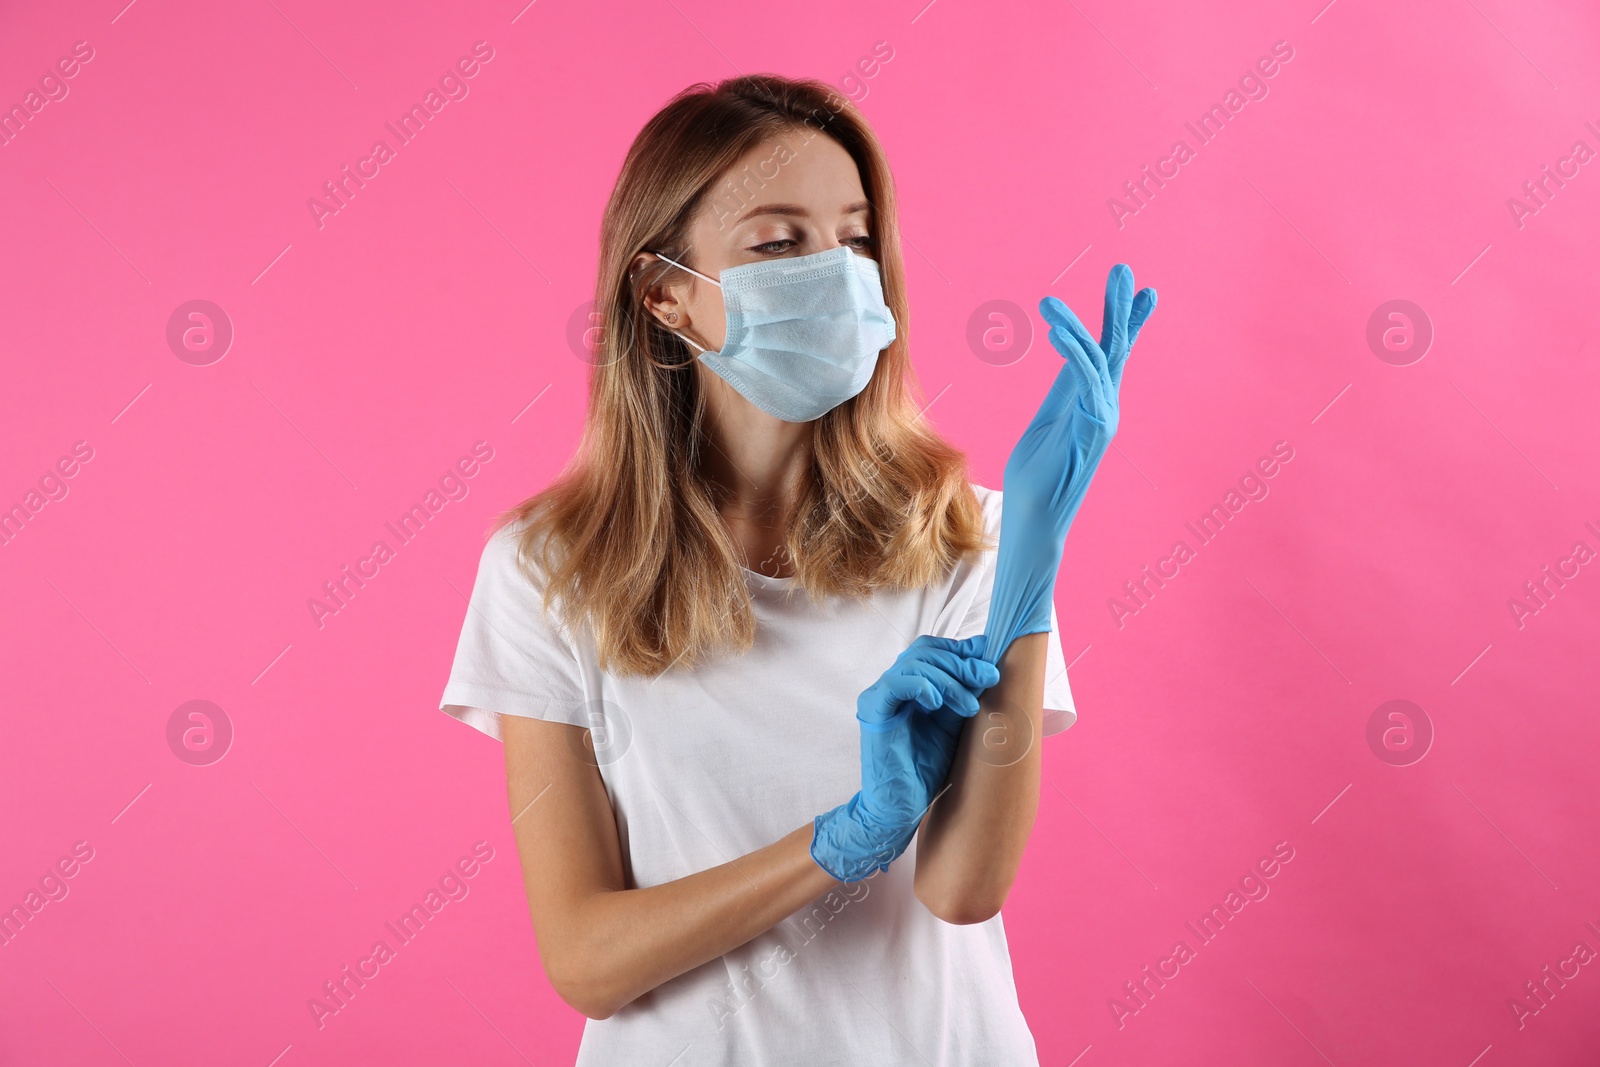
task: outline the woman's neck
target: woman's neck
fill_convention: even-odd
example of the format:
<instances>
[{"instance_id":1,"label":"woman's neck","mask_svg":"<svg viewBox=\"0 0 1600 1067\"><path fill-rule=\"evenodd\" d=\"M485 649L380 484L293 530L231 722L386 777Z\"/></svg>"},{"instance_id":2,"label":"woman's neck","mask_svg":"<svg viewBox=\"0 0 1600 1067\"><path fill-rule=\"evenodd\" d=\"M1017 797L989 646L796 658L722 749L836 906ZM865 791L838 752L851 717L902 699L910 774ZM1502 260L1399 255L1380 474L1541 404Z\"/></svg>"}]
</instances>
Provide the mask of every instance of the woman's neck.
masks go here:
<instances>
[{"instance_id":1,"label":"woman's neck","mask_svg":"<svg viewBox=\"0 0 1600 1067\"><path fill-rule=\"evenodd\" d=\"M785 532L801 496L811 468L813 423L784 423L751 408L751 412L738 412L732 419L708 420L706 431L707 446L702 458L702 471L714 486L718 509L733 539L744 552L743 566L771 577L785 577L792 572L792 564L782 550Z\"/></svg>"}]
</instances>

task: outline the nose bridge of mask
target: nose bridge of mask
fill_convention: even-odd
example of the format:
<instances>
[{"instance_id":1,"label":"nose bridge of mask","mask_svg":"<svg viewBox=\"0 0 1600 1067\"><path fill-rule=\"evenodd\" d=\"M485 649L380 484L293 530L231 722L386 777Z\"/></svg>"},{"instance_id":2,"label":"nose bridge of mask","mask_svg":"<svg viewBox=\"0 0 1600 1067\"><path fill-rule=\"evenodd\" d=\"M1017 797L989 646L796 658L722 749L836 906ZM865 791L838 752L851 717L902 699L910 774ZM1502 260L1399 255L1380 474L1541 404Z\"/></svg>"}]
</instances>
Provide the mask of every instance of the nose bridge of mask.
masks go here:
<instances>
[{"instance_id":1,"label":"nose bridge of mask","mask_svg":"<svg viewBox=\"0 0 1600 1067\"><path fill-rule=\"evenodd\" d=\"M742 264L726 269L723 273L729 276L727 285L652 249L651 254L723 289L725 293L725 306L731 323L734 317L732 305L741 302L741 294L776 283L781 284L803 275L818 277L846 275L844 297L859 310L872 302L879 279L879 267L876 261L843 245L801 257ZM670 330L673 334L698 349L696 358L710 351L678 331ZM888 324L892 340L895 326L891 315Z\"/></svg>"},{"instance_id":2,"label":"nose bridge of mask","mask_svg":"<svg viewBox=\"0 0 1600 1067\"><path fill-rule=\"evenodd\" d=\"M845 246L838 247L792 260L778 260L738 265L727 269L735 275L735 280L745 280L756 285L761 285L763 279L816 271L820 269L834 269L849 264L855 264L862 270L876 272L879 265L869 257L860 256ZM652 250L651 254L723 289L724 283Z\"/></svg>"}]
</instances>

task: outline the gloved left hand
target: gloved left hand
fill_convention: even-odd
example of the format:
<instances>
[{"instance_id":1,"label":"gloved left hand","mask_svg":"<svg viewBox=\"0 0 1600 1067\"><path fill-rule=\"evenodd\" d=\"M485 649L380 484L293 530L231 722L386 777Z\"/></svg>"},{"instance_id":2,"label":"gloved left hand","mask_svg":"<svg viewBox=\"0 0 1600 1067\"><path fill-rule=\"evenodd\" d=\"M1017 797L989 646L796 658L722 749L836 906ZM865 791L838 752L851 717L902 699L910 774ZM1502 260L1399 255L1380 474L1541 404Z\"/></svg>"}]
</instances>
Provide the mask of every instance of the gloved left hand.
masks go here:
<instances>
[{"instance_id":1,"label":"gloved left hand","mask_svg":"<svg viewBox=\"0 0 1600 1067\"><path fill-rule=\"evenodd\" d=\"M930 805L945 788L966 723L981 710L978 701L948 701L931 709L915 705L908 720L908 744L915 769ZM958 656L971 657L972 671L969 692L975 697L999 681L999 669L982 657L986 637L982 634L962 640L932 637Z\"/></svg>"},{"instance_id":2,"label":"gloved left hand","mask_svg":"<svg viewBox=\"0 0 1600 1067\"><path fill-rule=\"evenodd\" d=\"M858 697L857 710L861 742L861 789L846 803L815 818L811 857L839 881L856 882L884 869L908 847L932 801L944 786L956 743L948 737L948 720L930 734L924 716L946 709L953 715L970 717L979 710L978 693L999 681L998 667L975 656L979 638L962 641L925 635L916 638L881 677Z\"/></svg>"},{"instance_id":3,"label":"gloved left hand","mask_svg":"<svg viewBox=\"0 0 1600 1067\"><path fill-rule=\"evenodd\" d=\"M1047 337L1065 361L1037 413L1010 454L1004 473L1001 528L983 659L997 664L1015 637L1049 630L1055 577L1059 569L1066 534L1118 425L1120 381L1133 342L1156 305L1156 292L1148 287L1134 294L1132 272L1126 264L1115 264L1108 276L1101 338L1097 343L1070 308L1053 296L1042 299L1039 312L1051 326Z\"/></svg>"}]
</instances>

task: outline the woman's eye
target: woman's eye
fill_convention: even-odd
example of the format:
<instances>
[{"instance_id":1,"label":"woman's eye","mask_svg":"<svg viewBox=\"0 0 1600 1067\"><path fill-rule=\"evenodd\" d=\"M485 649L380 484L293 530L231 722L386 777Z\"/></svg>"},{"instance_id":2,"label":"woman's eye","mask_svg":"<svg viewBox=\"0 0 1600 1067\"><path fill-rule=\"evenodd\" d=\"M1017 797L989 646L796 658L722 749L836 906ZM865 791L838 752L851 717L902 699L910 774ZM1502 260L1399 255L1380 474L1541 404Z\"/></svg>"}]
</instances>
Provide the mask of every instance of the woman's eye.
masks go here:
<instances>
[{"instance_id":1,"label":"woman's eye","mask_svg":"<svg viewBox=\"0 0 1600 1067\"><path fill-rule=\"evenodd\" d=\"M784 238L762 243L751 247L749 251L765 255L772 255L784 253L800 243L793 239ZM869 250L875 246L875 239L869 235L857 235L843 239L845 244L859 251Z\"/></svg>"}]
</instances>

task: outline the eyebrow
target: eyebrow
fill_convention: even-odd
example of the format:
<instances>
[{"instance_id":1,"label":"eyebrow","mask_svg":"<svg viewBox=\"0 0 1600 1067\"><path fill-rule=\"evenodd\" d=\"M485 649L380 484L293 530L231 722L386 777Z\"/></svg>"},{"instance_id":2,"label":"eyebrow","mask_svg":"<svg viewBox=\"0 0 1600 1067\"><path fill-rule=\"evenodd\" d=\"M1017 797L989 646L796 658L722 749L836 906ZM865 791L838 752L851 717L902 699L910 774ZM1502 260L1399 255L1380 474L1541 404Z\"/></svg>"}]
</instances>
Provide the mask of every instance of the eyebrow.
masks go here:
<instances>
[{"instance_id":1,"label":"eyebrow","mask_svg":"<svg viewBox=\"0 0 1600 1067\"><path fill-rule=\"evenodd\" d=\"M809 213L803 206L794 204L767 204L754 207L737 218L735 225L757 215L779 215L809 217ZM850 214L869 210L871 205L868 201L862 200L846 206L843 213Z\"/></svg>"}]
</instances>

